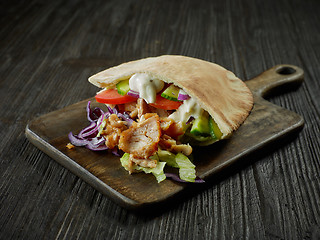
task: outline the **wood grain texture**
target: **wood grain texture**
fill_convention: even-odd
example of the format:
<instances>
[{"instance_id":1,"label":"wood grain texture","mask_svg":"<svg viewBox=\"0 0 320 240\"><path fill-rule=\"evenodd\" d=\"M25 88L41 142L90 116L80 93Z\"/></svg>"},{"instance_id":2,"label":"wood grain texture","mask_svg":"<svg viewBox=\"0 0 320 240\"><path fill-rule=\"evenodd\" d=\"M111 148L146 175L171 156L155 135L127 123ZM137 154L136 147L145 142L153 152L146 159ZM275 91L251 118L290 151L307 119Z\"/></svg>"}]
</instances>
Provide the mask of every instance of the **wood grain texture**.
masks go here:
<instances>
[{"instance_id":1,"label":"wood grain texture","mask_svg":"<svg viewBox=\"0 0 320 240\"><path fill-rule=\"evenodd\" d=\"M34 1L1 1L0 20L0 99L1 103L0 114L0 163L0 239L84 239L88 238L105 239L162 239L318 239L320 234L320 167L319 124L320 99L319 40L320 7L318 1L287 0L273 1L191 1L133 1L127 0L107 1ZM281 140L267 149L248 156L246 165L237 165L215 177L207 186L185 196L183 201L160 209L154 213L142 215L125 210L115 204L33 146L24 136L24 129L30 119L94 96L97 89L86 82L87 78L100 70L129 60L163 54L181 54L196 57L215 62L233 71L244 81L275 65L285 63L301 66L305 73L305 81L300 88L290 87L285 94L268 96L269 101L303 115L305 126L300 133Z\"/></svg>"}]
</instances>

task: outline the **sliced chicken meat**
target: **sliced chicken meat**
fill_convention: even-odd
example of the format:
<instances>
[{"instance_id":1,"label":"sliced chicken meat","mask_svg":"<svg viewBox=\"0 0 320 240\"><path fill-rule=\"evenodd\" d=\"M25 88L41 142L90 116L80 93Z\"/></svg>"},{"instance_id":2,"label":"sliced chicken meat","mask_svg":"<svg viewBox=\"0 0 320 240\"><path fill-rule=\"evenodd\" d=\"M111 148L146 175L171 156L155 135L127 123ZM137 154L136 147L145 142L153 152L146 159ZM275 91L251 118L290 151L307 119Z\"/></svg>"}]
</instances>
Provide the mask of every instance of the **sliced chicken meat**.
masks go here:
<instances>
[{"instance_id":1,"label":"sliced chicken meat","mask_svg":"<svg viewBox=\"0 0 320 240\"><path fill-rule=\"evenodd\" d=\"M158 147L158 143L160 139L161 133L160 123L158 115L153 113L148 113L143 115L138 123L134 122L130 127L130 128L122 132L120 136L119 144L119 148L125 152L132 154L133 158L147 159L151 156L157 151Z\"/></svg>"},{"instance_id":2,"label":"sliced chicken meat","mask_svg":"<svg viewBox=\"0 0 320 240\"><path fill-rule=\"evenodd\" d=\"M120 136L121 132L127 129L127 122L123 121L118 118L116 114L112 114L106 120L106 126L102 132L101 134L105 139L105 145L110 149L112 149L116 147L119 143Z\"/></svg>"},{"instance_id":3,"label":"sliced chicken meat","mask_svg":"<svg viewBox=\"0 0 320 240\"><path fill-rule=\"evenodd\" d=\"M178 144L176 140L165 134L163 134L160 139L159 143L159 147L164 150L166 150L175 153L182 153L187 156L191 154L192 152L192 147L188 144Z\"/></svg>"}]
</instances>

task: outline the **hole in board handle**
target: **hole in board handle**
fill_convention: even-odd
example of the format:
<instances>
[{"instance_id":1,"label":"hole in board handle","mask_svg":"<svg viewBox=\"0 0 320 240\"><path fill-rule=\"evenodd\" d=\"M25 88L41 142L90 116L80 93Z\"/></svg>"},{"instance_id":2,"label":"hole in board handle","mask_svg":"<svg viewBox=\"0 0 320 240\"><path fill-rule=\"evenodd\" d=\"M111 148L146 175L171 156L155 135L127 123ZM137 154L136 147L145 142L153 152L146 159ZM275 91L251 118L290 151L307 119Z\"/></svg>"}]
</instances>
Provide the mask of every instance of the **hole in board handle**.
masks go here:
<instances>
[{"instance_id":1,"label":"hole in board handle","mask_svg":"<svg viewBox=\"0 0 320 240\"><path fill-rule=\"evenodd\" d=\"M278 74L284 75L288 75L292 74L296 72L296 70L291 67L283 67L279 69L276 71Z\"/></svg>"}]
</instances>

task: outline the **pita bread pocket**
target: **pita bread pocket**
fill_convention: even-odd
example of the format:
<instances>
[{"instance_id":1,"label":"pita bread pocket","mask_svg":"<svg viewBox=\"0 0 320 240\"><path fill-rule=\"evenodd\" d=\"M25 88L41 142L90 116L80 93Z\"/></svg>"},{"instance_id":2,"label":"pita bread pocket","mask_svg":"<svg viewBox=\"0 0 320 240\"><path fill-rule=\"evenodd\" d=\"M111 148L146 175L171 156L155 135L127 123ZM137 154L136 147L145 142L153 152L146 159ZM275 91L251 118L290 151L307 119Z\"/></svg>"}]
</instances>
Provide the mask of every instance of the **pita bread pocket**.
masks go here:
<instances>
[{"instance_id":1,"label":"pita bread pocket","mask_svg":"<svg viewBox=\"0 0 320 240\"><path fill-rule=\"evenodd\" d=\"M245 84L231 72L216 64L198 59L182 56L165 55L165 56L147 58L126 63L108 69L96 74L89 78L90 82L103 89L95 97L97 102L106 104L108 108L106 112L99 108L91 109L89 100L87 107L87 115L90 125L75 135L69 132L70 145L83 146L95 151L108 150L115 154L122 155L119 162L130 174L137 172L152 173L158 182L171 178L176 181L193 182L204 182L197 177L195 166L189 158L193 150L192 145L208 145L227 137L243 123L251 111L253 104L252 94ZM166 166L179 169L179 176L167 170Z\"/></svg>"},{"instance_id":2,"label":"pita bread pocket","mask_svg":"<svg viewBox=\"0 0 320 240\"><path fill-rule=\"evenodd\" d=\"M116 84L131 77L135 74L142 73L149 75L151 79L159 79L166 83L171 83L182 89L199 104L201 108L208 112L218 126L222 134L221 139L228 137L243 123L248 116L253 106L253 99L252 94L244 82L235 76L235 74L214 63L190 57L173 55L165 55L163 56L146 58L121 64L98 73L89 78L89 82L101 88L110 89L116 88ZM218 140L211 139L206 141L198 142L197 145L208 145Z\"/></svg>"}]
</instances>

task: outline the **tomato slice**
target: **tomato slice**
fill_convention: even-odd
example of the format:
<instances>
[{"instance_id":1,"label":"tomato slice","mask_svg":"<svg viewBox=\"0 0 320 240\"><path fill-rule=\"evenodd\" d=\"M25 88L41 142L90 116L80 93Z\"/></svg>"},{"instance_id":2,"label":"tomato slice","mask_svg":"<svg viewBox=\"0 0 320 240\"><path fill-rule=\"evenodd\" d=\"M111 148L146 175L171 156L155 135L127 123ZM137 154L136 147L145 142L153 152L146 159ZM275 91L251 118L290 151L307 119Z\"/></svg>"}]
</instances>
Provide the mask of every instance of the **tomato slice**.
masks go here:
<instances>
[{"instance_id":1,"label":"tomato slice","mask_svg":"<svg viewBox=\"0 0 320 240\"><path fill-rule=\"evenodd\" d=\"M159 93L156 97L156 101L155 103L151 103L150 105L157 108L167 110L175 110L179 108L182 103L183 102L174 101L167 99L163 97L162 98L160 94Z\"/></svg>"},{"instance_id":2,"label":"tomato slice","mask_svg":"<svg viewBox=\"0 0 320 240\"><path fill-rule=\"evenodd\" d=\"M101 103L112 104L122 104L135 101L138 99L128 95L120 95L117 91L116 89L108 89L110 90L105 90L99 93L95 96L97 102Z\"/></svg>"},{"instance_id":3,"label":"tomato slice","mask_svg":"<svg viewBox=\"0 0 320 240\"><path fill-rule=\"evenodd\" d=\"M110 90L105 90L99 93L95 96L97 102L101 103L112 104L122 104L136 101L138 99L137 98L127 95L120 95L116 89L108 89ZM161 97L161 93L156 96L156 101L155 103L151 103L150 105L157 108L167 110L175 110L179 108L182 103L182 102L173 101L165 98Z\"/></svg>"}]
</instances>

